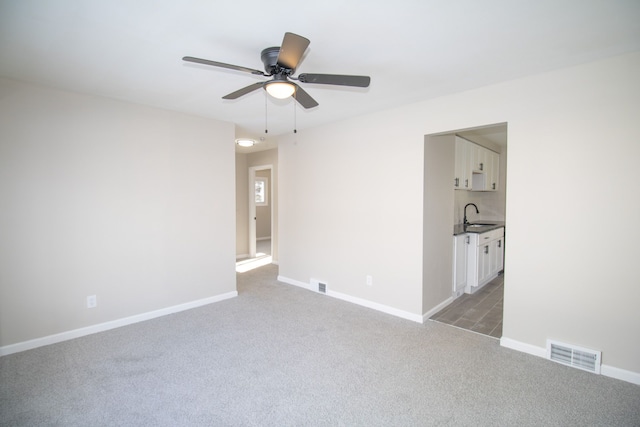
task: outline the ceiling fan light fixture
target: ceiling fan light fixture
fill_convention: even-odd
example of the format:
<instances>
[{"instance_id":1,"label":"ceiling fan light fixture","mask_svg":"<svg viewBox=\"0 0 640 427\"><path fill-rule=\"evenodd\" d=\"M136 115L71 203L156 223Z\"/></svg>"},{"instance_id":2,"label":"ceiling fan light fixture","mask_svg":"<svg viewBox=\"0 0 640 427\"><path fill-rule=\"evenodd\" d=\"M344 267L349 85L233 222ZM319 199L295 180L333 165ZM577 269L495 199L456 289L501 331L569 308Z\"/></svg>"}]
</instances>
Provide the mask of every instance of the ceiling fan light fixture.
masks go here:
<instances>
[{"instance_id":1,"label":"ceiling fan light fixture","mask_svg":"<svg viewBox=\"0 0 640 427\"><path fill-rule=\"evenodd\" d=\"M267 84L265 90L273 97L279 99L284 99L289 97L294 94L295 90L295 86L288 82L278 81L274 81Z\"/></svg>"},{"instance_id":2,"label":"ceiling fan light fixture","mask_svg":"<svg viewBox=\"0 0 640 427\"><path fill-rule=\"evenodd\" d=\"M309 39L290 32L286 32L280 47L268 47L262 51L261 56L265 71L214 61L187 56L183 57L184 61L228 69L265 77L274 77L269 81L259 81L221 97L225 100L234 100L262 88L273 98L282 99L293 97L294 101L306 109L311 109L320 105L303 88L289 79L304 83L357 87L368 87L371 80L369 76L306 73L293 77L310 43Z\"/></svg>"},{"instance_id":3,"label":"ceiling fan light fixture","mask_svg":"<svg viewBox=\"0 0 640 427\"><path fill-rule=\"evenodd\" d=\"M240 138L236 140L236 144L242 147L251 147L256 144L256 141L255 140L243 138Z\"/></svg>"}]
</instances>

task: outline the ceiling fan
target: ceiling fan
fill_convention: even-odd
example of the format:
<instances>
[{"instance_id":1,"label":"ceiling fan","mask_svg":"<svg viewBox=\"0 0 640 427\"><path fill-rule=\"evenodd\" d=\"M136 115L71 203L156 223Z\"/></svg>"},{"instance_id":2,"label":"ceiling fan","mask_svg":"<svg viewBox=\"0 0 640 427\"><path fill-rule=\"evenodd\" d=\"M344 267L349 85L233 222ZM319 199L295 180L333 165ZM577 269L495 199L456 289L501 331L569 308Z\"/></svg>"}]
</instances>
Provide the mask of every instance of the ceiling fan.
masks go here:
<instances>
[{"instance_id":1,"label":"ceiling fan","mask_svg":"<svg viewBox=\"0 0 640 427\"><path fill-rule=\"evenodd\" d=\"M323 84L358 87L368 87L370 83L370 76L364 76L305 73L295 77L293 75L300 62L305 51L311 41L294 33L286 32L281 47L271 47L264 49L261 53L261 59L264 65L265 72L255 69L187 56L183 57L184 61L230 69L273 78L269 81L255 83L224 96L223 99L235 99L263 87L272 97L283 99L291 96L306 109L315 107L319 105L308 93L291 80L296 80L303 83Z\"/></svg>"}]
</instances>

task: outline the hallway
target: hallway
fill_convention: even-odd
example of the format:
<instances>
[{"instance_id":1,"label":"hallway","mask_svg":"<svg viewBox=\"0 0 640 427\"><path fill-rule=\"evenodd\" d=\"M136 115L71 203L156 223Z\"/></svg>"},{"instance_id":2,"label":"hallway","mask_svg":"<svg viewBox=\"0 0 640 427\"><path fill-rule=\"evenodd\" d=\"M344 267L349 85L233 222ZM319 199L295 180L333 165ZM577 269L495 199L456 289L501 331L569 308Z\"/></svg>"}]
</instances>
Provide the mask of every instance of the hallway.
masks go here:
<instances>
[{"instance_id":1,"label":"hallway","mask_svg":"<svg viewBox=\"0 0 640 427\"><path fill-rule=\"evenodd\" d=\"M271 264L273 261L271 251L271 239L265 239L256 241L256 256L253 258L244 257L236 260L236 272L241 273L266 265Z\"/></svg>"}]
</instances>

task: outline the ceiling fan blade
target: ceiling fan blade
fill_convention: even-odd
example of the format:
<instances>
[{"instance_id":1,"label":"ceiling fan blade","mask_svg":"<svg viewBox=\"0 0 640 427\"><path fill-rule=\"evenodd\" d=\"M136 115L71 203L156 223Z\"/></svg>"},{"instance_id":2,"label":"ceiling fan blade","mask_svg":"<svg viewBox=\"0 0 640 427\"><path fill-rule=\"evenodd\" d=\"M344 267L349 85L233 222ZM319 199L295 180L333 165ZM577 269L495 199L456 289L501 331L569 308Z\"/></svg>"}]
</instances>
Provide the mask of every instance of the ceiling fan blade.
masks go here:
<instances>
[{"instance_id":1,"label":"ceiling fan blade","mask_svg":"<svg viewBox=\"0 0 640 427\"><path fill-rule=\"evenodd\" d=\"M297 67L305 51L310 43L311 42L307 39L294 33L286 32L277 59L277 64L284 68L291 69L292 73Z\"/></svg>"},{"instance_id":2,"label":"ceiling fan blade","mask_svg":"<svg viewBox=\"0 0 640 427\"><path fill-rule=\"evenodd\" d=\"M261 88L265 85L266 82L258 82L238 90L222 97L224 99L236 99L244 95Z\"/></svg>"},{"instance_id":3,"label":"ceiling fan blade","mask_svg":"<svg viewBox=\"0 0 640 427\"><path fill-rule=\"evenodd\" d=\"M213 66L230 69L238 71L246 72L259 75L267 76L263 71L258 70L240 66L203 59L186 56L182 58L184 61L196 63Z\"/></svg>"},{"instance_id":4,"label":"ceiling fan blade","mask_svg":"<svg viewBox=\"0 0 640 427\"><path fill-rule=\"evenodd\" d=\"M298 85L294 84L296 86L296 90L292 96L296 101L306 109L312 108L320 105L305 91Z\"/></svg>"},{"instance_id":5,"label":"ceiling fan blade","mask_svg":"<svg viewBox=\"0 0 640 427\"><path fill-rule=\"evenodd\" d=\"M324 74L310 74L302 74L297 77L300 82L309 83L322 84L337 85L359 87L368 87L371 80L369 76L340 75Z\"/></svg>"}]
</instances>

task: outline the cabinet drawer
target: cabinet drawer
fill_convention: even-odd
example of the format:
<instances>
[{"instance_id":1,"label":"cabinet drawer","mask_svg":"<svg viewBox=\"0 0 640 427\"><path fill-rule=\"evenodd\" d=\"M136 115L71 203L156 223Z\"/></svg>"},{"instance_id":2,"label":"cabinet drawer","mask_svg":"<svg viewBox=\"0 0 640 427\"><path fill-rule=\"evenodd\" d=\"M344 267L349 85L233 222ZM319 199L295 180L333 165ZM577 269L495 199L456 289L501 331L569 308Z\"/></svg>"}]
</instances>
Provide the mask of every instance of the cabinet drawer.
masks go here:
<instances>
[{"instance_id":1,"label":"cabinet drawer","mask_svg":"<svg viewBox=\"0 0 640 427\"><path fill-rule=\"evenodd\" d=\"M502 227L497 229L484 233L478 235L477 244L479 246L485 244L494 240L502 238L504 235L504 228Z\"/></svg>"}]
</instances>

